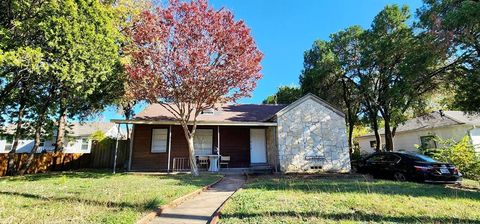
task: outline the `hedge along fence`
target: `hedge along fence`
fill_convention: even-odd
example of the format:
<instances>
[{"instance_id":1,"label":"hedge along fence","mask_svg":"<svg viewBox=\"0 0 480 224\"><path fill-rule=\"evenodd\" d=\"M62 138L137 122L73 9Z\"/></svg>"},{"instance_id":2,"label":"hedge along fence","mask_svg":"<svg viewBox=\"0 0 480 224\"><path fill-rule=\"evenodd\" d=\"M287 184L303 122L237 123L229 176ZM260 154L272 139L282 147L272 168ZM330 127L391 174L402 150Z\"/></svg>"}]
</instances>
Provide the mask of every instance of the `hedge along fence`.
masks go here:
<instances>
[{"instance_id":1,"label":"hedge along fence","mask_svg":"<svg viewBox=\"0 0 480 224\"><path fill-rule=\"evenodd\" d=\"M100 142L94 142L92 149L90 154L62 153L56 153L51 152L43 153L36 153L33 163L27 171L26 174L43 173L50 171L56 171L73 170L89 168L113 168L114 155L116 142L115 140L103 140ZM117 168L124 168L125 161L128 157L128 144L126 140L121 140L118 145ZM6 153L0 155L0 176L4 176L7 172L8 160L8 154ZM28 153L15 154L14 164L17 169L25 164L29 155Z\"/></svg>"}]
</instances>

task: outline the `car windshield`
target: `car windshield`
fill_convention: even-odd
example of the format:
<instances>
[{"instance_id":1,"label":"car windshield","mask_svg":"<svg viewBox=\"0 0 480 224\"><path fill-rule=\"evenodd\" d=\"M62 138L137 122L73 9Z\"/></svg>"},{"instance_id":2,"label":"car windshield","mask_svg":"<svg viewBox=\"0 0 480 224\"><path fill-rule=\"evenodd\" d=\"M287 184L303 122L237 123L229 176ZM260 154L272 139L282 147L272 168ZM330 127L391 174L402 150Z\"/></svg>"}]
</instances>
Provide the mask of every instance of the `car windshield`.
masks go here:
<instances>
[{"instance_id":1,"label":"car windshield","mask_svg":"<svg viewBox=\"0 0 480 224\"><path fill-rule=\"evenodd\" d=\"M432 163L439 162L434 159L424 155L420 154L408 154L411 158L417 161L428 162L434 162Z\"/></svg>"}]
</instances>

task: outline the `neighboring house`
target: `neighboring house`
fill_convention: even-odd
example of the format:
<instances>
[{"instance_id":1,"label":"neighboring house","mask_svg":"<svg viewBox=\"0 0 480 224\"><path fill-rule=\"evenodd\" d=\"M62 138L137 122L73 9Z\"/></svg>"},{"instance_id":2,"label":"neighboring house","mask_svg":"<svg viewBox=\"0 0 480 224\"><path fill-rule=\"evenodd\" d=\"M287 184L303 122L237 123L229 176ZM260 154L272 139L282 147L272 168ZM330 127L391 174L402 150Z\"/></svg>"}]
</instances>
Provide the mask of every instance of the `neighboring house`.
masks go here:
<instances>
[{"instance_id":1,"label":"neighboring house","mask_svg":"<svg viewBox=\"0 0 480 224\"><path fill-rule=\"evenodd\" d=\"M461 140L464 136L469 135L473 145L475 146L477 152L480 153L480 115L469 115L459 111L435 111L430 114L408 120L403 124L398 126L394 139L394 151L417 151L416 146L420 146L426 148L437 148L442 146L434 140L436 136L442 139L453 139L457 141ZM374 134L372 133L357 138L361 153L373 153L376 143ZM384 143L384 135L382 134L382 140ZM383 133L383 128L378 132Z\"/></svg>"},{"instance_id":2,"label":"neighboring house","mask_svg":"<svg viewBox=\"0 0 480 224\"><path fill-rule=\"evenodd\" d=\"M67 133L64 143L64 153L91 153L92 141L90 137L94 132L99 131L103 132L107 137L116 138L118 133L116 124L108 122L87 122L83 123L75 122L69 124L66 129ZM11 150L13 137L15 130L15 125L11 124L6 126L3 133L3 138L0 142L0 153L7 153ZM51 138L42 139L37 152L49 151L53 151L56 137L56 132L54 132ZM16 153L29 153L33 147L34 143L34 139L20 139ZM124 134L121 129L122 138Z\"/></svg>"},{"instance_id":3,"label":"neighboring house","mask_svg":"<svg viewBox=\"0 0 480 224\"><path fill-rule=\"evenodd\" d=\"M278 169L283 172L327 171L338 172L348 172L350 168L350 163L345 126L344 114L316 96L309 94L289 105L255 105L251 104L223 105L216 108L204 111L199 115L194 142L195 154L199 156L217 154L224 156L230 156L229 168L249 168L257 166L266 166ZM111 120L117 123L128 123L133 124L133 136L132 147L129 164L129 170L136 171L173 171L188 167L188 148L185 136L182 128L171 113L158 104L152 104L130 121L120 120Z\"/></svg>"}]
</instances>

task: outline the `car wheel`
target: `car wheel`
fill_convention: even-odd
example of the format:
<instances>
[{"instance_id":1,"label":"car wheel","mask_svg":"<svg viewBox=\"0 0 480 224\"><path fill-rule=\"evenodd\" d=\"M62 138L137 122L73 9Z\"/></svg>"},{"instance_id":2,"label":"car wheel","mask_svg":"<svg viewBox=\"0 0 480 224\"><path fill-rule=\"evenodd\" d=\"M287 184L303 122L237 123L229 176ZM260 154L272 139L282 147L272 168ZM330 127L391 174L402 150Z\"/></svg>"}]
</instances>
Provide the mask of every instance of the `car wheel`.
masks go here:
<instances>
[{"instance_id":1,"label":"car wheel","mask_svg":"<svg viewBox=\"0 0 480 224\"><path fill-rule=\"evenodd\" d=\"M406 181L407 179L405 175L406 174L404 174L400 172L395 172L394 175L394 179L397 181Z\"/></svg>"}]
</instances>

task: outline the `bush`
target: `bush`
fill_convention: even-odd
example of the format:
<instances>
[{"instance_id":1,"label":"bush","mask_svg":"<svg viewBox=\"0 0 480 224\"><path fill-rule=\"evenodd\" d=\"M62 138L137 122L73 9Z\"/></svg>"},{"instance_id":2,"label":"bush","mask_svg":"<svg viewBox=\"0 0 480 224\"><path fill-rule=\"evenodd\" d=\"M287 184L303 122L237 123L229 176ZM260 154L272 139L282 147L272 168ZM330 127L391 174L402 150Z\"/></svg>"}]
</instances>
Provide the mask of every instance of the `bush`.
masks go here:
<instances>
[{"instance_id":1,"label":"bush","mask_svg":"<svg viewBox=\"0 0 480 224\"><path fill-rule=\"evenodd\" d=\"M444 162L448 162L454 164L458 168L465 178L480 180L480 161L471 142L470 141L470 137L466 136L458 142L450 139L448 140L437 139L437 141L442 147L437 149L433 149L423 150L424 153L429 155L437 160Z\"/></svg>"}]
</instances>

